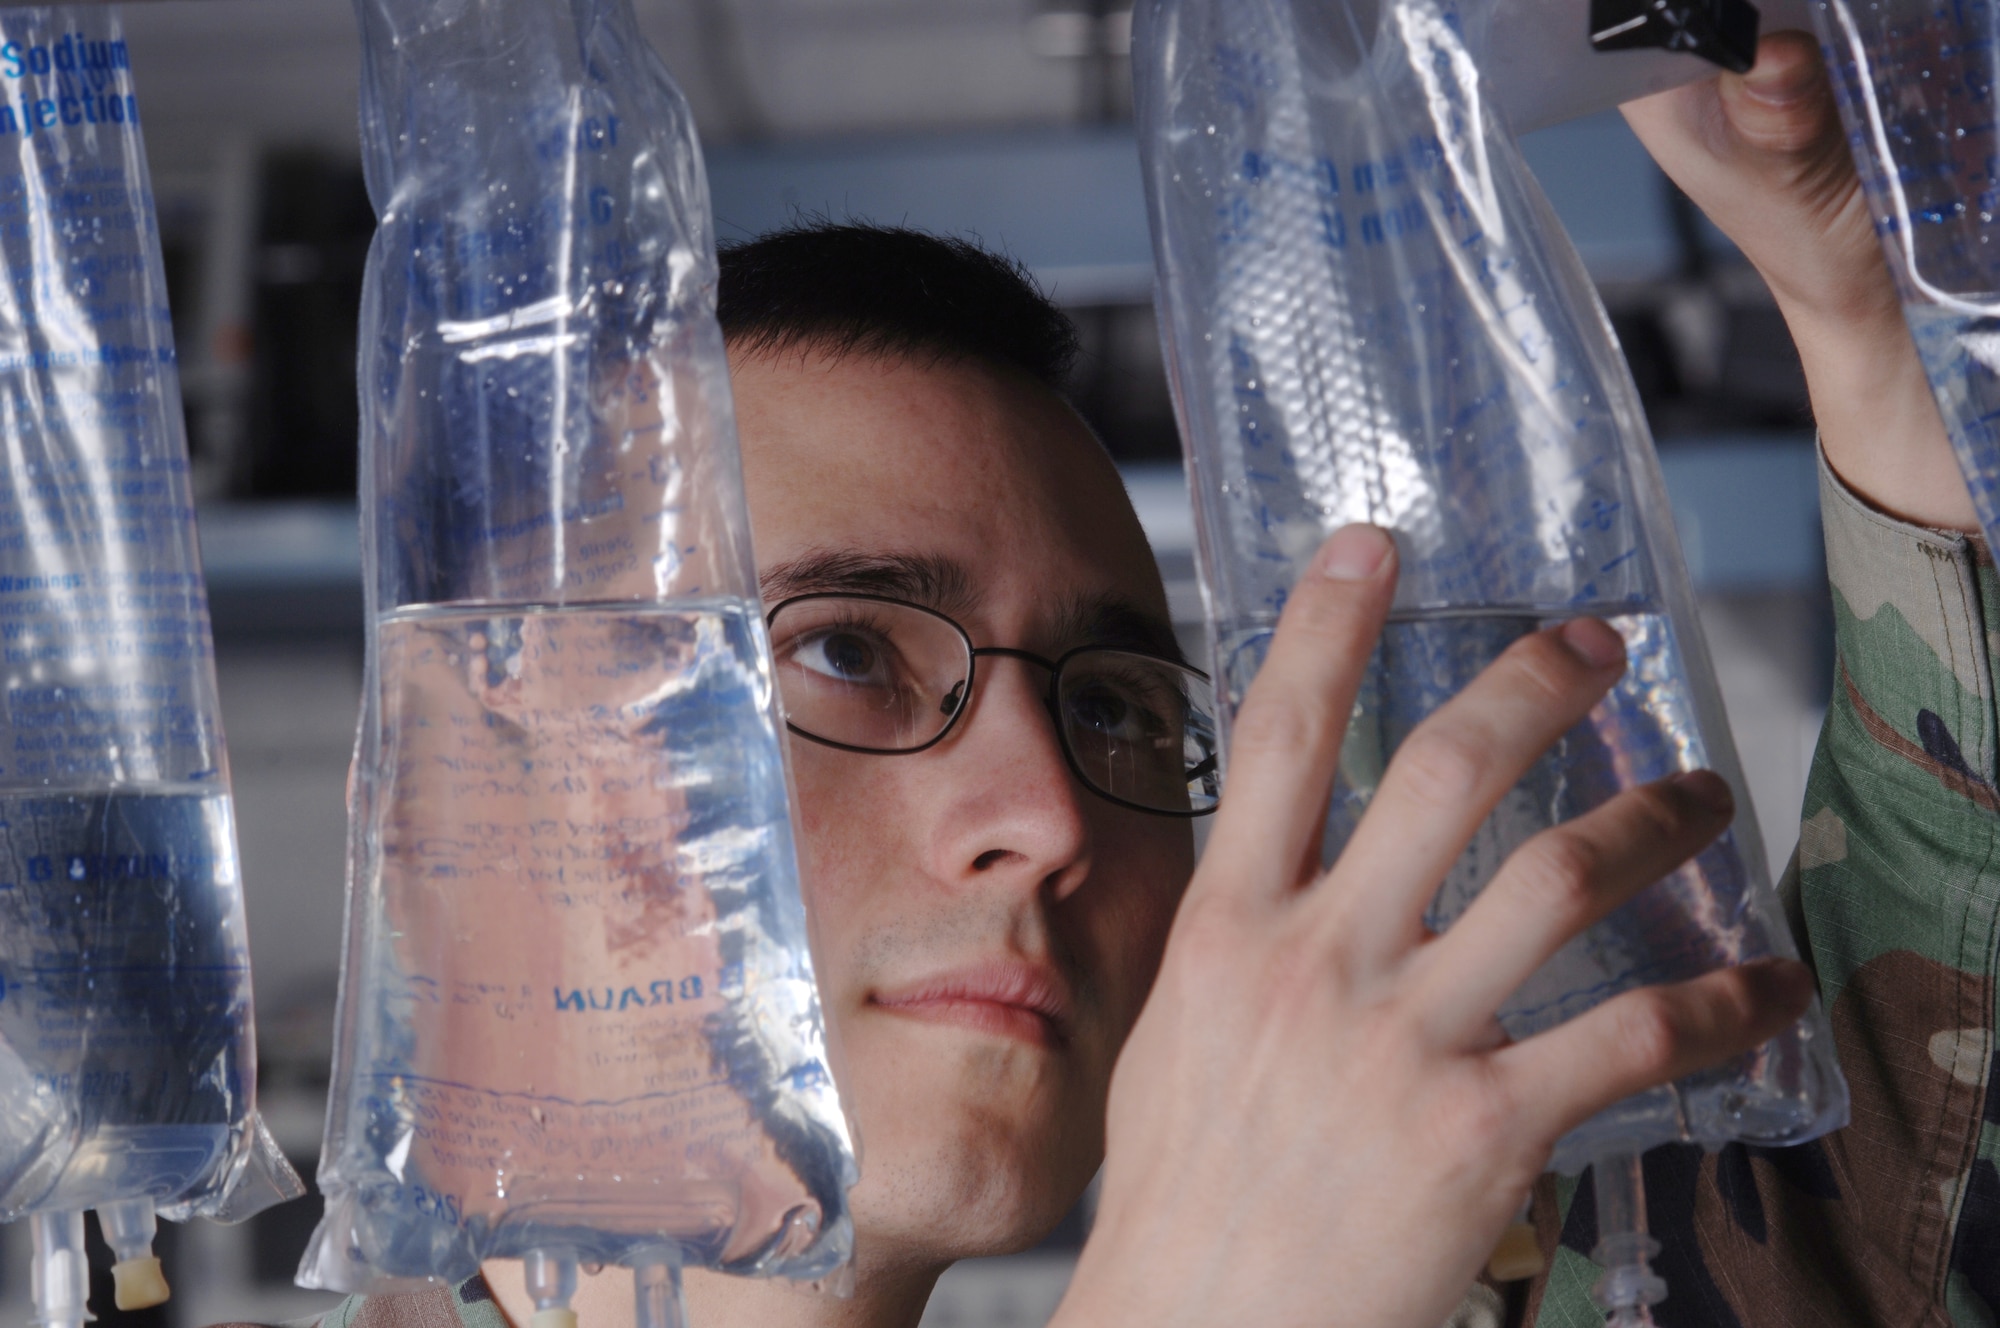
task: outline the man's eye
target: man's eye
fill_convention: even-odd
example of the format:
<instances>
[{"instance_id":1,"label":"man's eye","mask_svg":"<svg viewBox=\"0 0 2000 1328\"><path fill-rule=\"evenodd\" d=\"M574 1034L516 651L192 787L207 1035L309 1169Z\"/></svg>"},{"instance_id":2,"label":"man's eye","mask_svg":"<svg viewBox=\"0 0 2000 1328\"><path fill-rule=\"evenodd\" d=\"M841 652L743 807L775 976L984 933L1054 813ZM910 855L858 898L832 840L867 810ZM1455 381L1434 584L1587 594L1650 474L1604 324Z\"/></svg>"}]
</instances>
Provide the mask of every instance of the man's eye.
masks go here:
<instances>
[{"instance_id":1,"label":"man's eye","mask_svg":"<svg viewBox=\"0 0 2000 1328\"><path fill-rule=\"evenodd\" d=\"M852 629L841 629L823 632L796 643L790 657L803 668L834 680L859 685L878 685L888 682L885 644L871 634Z\"/></svg>"},{"instance_id":2,"label":"man's eye","mask_svg":"<svg viewBox=\"0 0 2000 1328\"><path fill-rule=\"evenodd\" d=\"M1126 693L1103 684L1097 684L1075 690L1067 699L1066 705L1071 722L1084 730L1118 740L1135 742L1159 733L1162 726L1160 717Z\"/></svg>"}]
</instances>

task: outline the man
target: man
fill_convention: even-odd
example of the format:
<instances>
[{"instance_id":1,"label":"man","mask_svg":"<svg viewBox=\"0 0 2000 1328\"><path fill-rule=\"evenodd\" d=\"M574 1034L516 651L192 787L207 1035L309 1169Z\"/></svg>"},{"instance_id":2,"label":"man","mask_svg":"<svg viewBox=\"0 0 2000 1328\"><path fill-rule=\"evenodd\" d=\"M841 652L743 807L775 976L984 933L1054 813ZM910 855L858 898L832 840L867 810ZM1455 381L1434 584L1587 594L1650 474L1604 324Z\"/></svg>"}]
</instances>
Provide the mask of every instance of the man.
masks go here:
<instances>
[{"instance_id":1,"label":"man","mask_svg":"<svg viewBox=\"0 0 2000 1328\"><path fill-rule=\"evenodd\" d=\"M696 1325L915 1324L937 1275L954 1260L1029 1246L1072 1204L1104 1155L1104 1197L1059 1324L1345 1323L1433 1328L1451 1313L1566 1128L1622 1096L1752 1046L1795 1017L1807 994L1795 965L1759 964L1625 997L1519 1046L1495 1037L1492 1010L1561 941L1705 845L1729 819L1728 790L1704 774L1638 790L1523 847L1461 923L1440 939L1424 935L1421 910L1477 823L1541 750L1587 711L1624 665L1617 636L1588 620L1525 639L1404 745L1353 844L1329 874L1309 868L1344 723L1394 588L1393 546L1368 527L1337 533L1301 581L1238 726L1228 791L1198 870L1185 821L1118 800L1092 779L1050 666L1087 647L1174 663L1160 584L1113 467L1055 390L1069 345L1059 318L1001 266L959 247L878 232L839 230L765 240L726 259L722 294L752 517L781 671L867 670L866 650L787 629L788 599L833 594L897 601L835 622L882 631L878 613L951 620L980 654L970 691L950 697L941 731L877 746L808 731L792 744L805 886L828 1016L845 1052L845 1086L863 1141L854 1296L843 1301L773 1283L690 1276L690 1313ZM347 1303L327 1323L526 1322L518 1270L497 1265L456 1293ZM609 1327L630 1315L629 1277L591 1278L574 1303L584 1321ZM1789 198L1792 185L1756 161L1728 164L1722 186Z\"/></svg>"},{"instance_id":2,"label":"man","mask_svg":"<svg viewBox=\"0 0 2000 1328\"><path fill-rule=\"evenodd\" d=\"M1137 1244L1138 1266L1201 1261L1173 1251L1182 1221L1205 1233L1223 1211L1200 1191L1256 1177L1268 1147L1296 1159L1307 1196L1269 1192L1305 1230L1339 1189L1300 1141L1349 1158L1355 1183L1403 1190L1413 1161L1385 1141L1391 1122L1364 1119L1363 1105L1405 1116L1422 1090L1453 1118L1494 1072L1479 1058L1460 1057L1454 1082L1403 1056L1402 1022L1434 1005L1452 1019L1451 1047L1490 1047L1491 973L1528 970L1563 937L1707 842L1727 820L1727 793L1713 777L1628 798L1583 828L1598 866L1523 936L1473 924L1453 937L1463 963L1438 955L1434 993L1317 993L1321 942L1354 934L1334 906L1314 928L1301 872L1345 716L1395 579L1389 542L1365 528L1331 542L1321 587L1303 587L1267 669L1266 706L1246 710L1233 769L1245 795L1217 820L1209 862L1227 870L1201 886L1211 935L1171 971L1143 1070L1119 1102L1110 1074L1145 1002L1194 864L1188 821L1118 803L1076 773L1078 736L1047 707L1051 663L1087 646L1172 661L1175 649L1153 560L1109 459L1054 389L1071 346L1064 321L997 259L920 236L838 228L765 240L728 258L723 306L756 539L788 710L799 724L802 675L840 663L828 641L790 625L799 596L868 596L959 624L975 646L1031 653L983 656L942 740L906 754L865 754L802 739L792 743L803 872L827 1011L845 1055L846 1089L862 1140L865 1178L852 1196L859 1244L855 1296L842 1301L777 1284L690 1277L696 1324L915 1323L937 1275L955 1259L1032 1245L1073 1205L1103 1157L1107 1095L1129 1126L1144 1175L1108 1179L1098 1239L1121 1226ZM1724 974L1635 1011L1652 1038L1626 1051L1618 1007L1521 1048L1514 1095L1427 1152L1433 1165L1490 1143L1465 1183L1501 1225L1564 1127L1627 1092L1755 1042L1795 1015L1803 992L1767 970ZM1469 753L1462 767L1386 786L1370 877L1398 878L1377 950L1385 957L1412 949L1411 925L1463 839L1533 757L1595 702L1623 666L1616 634L1589 622L1525 642L1478 694L1443 715L1431 751ZM574 1303L583 1321L609 1325L630 1312L629 1278L591 1278ZM1429 1294L1441 1320L1491 1243L1491 1230L1445 1239L1463 1274ZM501 1266L457 1299L496 1295L524 1323L518 1269ZM407 1320L432 1299L353 1302L335 1318ZM1140 1312L1129 1259L1107 1259L1102 1295ZM1337 1083L1305 1084L1289 1071L1325 1056ZM1559 1086L1550 1066L1580 1058L1588 1068ZM1397 820L1426 828L1421 848L1405 847ZM1264 1042L1262 1063L1229 1066Z\"/></svg>"}]
</instances>

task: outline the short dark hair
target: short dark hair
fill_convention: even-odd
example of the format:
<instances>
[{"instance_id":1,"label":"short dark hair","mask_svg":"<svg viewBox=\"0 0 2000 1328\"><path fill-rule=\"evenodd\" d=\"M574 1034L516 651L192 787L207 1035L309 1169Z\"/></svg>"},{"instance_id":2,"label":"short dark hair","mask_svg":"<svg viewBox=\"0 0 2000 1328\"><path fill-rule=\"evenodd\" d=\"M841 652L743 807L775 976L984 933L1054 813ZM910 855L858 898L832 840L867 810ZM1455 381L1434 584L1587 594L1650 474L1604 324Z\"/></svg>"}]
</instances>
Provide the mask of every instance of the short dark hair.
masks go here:
<instances>
[{"instance_id":1,"label":"short dark hair","mask_svg":"<svg viewBox=\"0 0 2000 1328\"><path fill-rule=\"evenodd\" d=\"M1079 347L1075 325L1039 289L1019 263L966 240L897 227L812 221L721 247L718 316L727 343L753 350L815 347L832 351L975 361L1015 369L1060 395Z\"/></svg>"}]
</instances>

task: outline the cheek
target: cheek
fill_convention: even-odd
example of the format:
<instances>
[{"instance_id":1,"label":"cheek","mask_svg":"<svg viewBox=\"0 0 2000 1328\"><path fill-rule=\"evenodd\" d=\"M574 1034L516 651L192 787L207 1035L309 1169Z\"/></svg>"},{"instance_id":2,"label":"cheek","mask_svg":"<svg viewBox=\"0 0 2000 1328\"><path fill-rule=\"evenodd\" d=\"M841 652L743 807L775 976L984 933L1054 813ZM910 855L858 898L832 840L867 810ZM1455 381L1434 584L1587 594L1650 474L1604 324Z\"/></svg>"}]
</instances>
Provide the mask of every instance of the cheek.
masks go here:
<instances>
[{"instance_id":1,"label":"cheek","mask_svg":"<svg viewBox=\"0 0 2000 1328\"><path fill-rule=\"evenodd\" d=\"M1186 825L1147 818L1137 823L1119 825L1100 838L1100 877L1084 887L1085 894L1097 885L1089 929L1096 940L1096 971L1104 976L1101 996L1121 1027L1127 1029L1137 1016L1157 972L1172 921L1193 870L1192 837Z\"/></svg>"},{"instance_id":2,"label":"cheek","mask_svg":"<svg viewBox=\"0 0 2000 1328\"><path fill-rule=\"evenodd\" d=\"M883 783L894 775L889 760L840 752L794 738L789 749L799 809L797 832L802 892L812 936L820 984L830 1006L837 1011L857 992L856 949L870 928L871 883L889 879L897 849L893 817L883 814L897 793Z\"/></svg>"},{"instance_id":3,"label":"cheek","mask_svg":"<svg viewBox=\"0 0 2000 1328\"><path fill-rule=\"evenodd\" d=\"M858 794L850 782L836 778L817 750L795 740L792 749L792 770L799 811L797 845L806 879L805 888L809 907L841 874L827 870L865 847L865 839L854 832L852 809Z\"/></svg>"}]
</instances>

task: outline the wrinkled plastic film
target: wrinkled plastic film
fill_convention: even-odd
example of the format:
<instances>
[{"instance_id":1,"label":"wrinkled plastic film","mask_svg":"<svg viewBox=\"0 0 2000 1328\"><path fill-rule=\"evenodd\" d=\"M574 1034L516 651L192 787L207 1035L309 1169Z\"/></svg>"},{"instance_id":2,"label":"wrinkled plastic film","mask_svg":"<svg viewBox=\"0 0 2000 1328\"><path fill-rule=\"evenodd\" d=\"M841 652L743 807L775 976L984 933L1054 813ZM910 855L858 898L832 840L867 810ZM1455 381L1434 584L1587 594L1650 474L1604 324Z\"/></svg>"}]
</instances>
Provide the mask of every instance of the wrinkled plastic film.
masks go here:
<instances>
[{"instance_id":1,"label":"wrinkled plastic film","mask_svg":"<svg viewBox=\"0 0 2000 1328\"><path fill-rule=\"evenodd\" d=\"M0 432L6 491L0 498L0 1221L41 1213L54 1233L82 1208L113 1210L119 1229L149 1234L153 1215L242 1217L302 1190L255 1113L255 1054L243 901L163 268L128 53L113 10L0 10ZM36 1265L55 1289L68 1277ZM134 1234L134 1258L151 1257Z\"/></svg>"},{"instance_id":2,"label":"wrinkled plastic film","mask_svg":"<svg viewBox=\"0 0 2000 1328\"><path fill-rule=\"evenodd\" d=\"M1441 888L1430 921L1448 926L1521 842L1639 783L1703 765L1722 771L1747 806L1643 418L1605 318L1579 261L1483 94L1482 71L1461 38L1481 17L1433 0L1407 0L1365 14L1338 4L1167 0L1142 8L1138 52L1141 134L1168 352L1196 503L1202 577L1229 722L1259 664L1292 583L1326 534L1353 520L1391 527L1402 557L1396 608L1356 707L1329 816L1328 854L1344 845L1401 739L1518 637L1580 613L1604 617L1625 636L1632 665L1614 691L1505 798ZM1570 1018L1619 991L1795 949L1764 875L1754 821L1746 812L1716 845L1565 948L1506 1004L1501 1019L1517 1038ZM1818 1009L1738 1064L1627 1100L1565 1137L1555 1158L1562 1169L1669 1140L1795 1142L1843 1122L1847 1098Z\"/></svg>"},{"instance_id":3,"label":"wrinkled plastic film","mask_svg":"<svg viewBox=\"0 0 2000 1328\"><path fill-rule=\"evenodd\" d=\"M2000 15L1988 4L1942 6L1895 0L1857 6L1842 0L1824 0L1813 9L1848 139L1904 305L1904 311L1990 546L2000 534L2000 219L2000 132L1994 114L1996 74L2000 69Z\"/></svg>"},{"instance_id":4,"label":"wrinkled plastic film","mask_svg":"<svg viewBox=\"0 0 2000 1328\"><path fill-rule=\"evenodd\" d=\"M636 32L627 0L358 0L364 44L363 152L381 224L368 263L362 323L362 503L369 597L369 660L352 798L349 930L321 1187L329 1204L299 1281L338 1289L467 1276L482 1258L533 1256L558 1315L578 1261L825 1277L847 1259L853 1155L830 1072L798 885L768 643L758 605L722 344L713 313L715 268L705 184L686 106Z\"/></svg>"}]
</instances>

